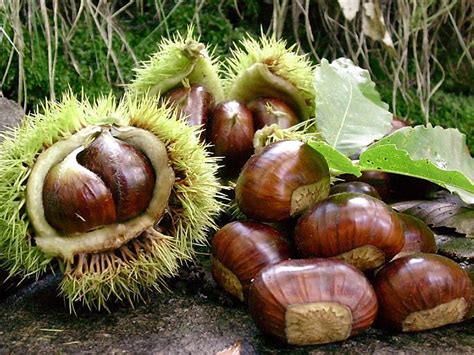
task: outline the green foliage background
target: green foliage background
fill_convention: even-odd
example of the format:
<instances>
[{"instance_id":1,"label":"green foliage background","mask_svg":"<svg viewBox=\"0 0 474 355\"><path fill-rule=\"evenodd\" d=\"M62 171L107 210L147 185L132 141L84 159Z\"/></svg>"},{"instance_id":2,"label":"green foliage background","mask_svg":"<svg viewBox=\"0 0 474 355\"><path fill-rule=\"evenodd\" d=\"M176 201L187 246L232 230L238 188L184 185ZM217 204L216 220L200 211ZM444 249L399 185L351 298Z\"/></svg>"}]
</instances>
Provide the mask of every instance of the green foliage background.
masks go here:
<instances>
[{"instance_id":1,"label":"green foliage background","mask_svg":"<svg viewBox=\"0 0 474 355\"><path fill-rule=\"evenodd\" d=\"M249 33L256 36L272 27L275 16L272 12L279 1L223 1L219 0L191 1L138 0L114 18L112 23L101 22L101 26L113 25L122 30L124 38L120 39L118 33L112 31L112 47L108 48L99 32L96 19L85 11L77 23L69 42L58 41L54 86L56 96L70 88L75 92L83 92L90 98L112 90L119 96L123 91L123 87L132 77L136 62L124 45L124 39L133 51L138 61L147 59L163 36L169 37L177 32L184 32L191 23L201 35L201 40L214 46L216 53L224 58L230 47ZM50 96L50 82L48 71L48 36L41 11L28 12L22 1L14 0L10 3L0 0L0 91L7 97L23 101L19 88L19 55L12 53L12 45L15 33L21 31L23 35L24 81L26 88L26 109L32 109ZM445 66L456 68L446 73L447 77L440 89L433 96L430 103L430 122L434 125L457 128L466 134L470 148L474 152L474 95L472 87L473 69L472 65L455 66L463 55L462 51L451 48L452 34L446 33L439 46L438 58ZM425 119L414 88L404 94L412 100L398 98L396 110L399 116L407 117L412 123L423 123ZM384 100L392 104L392 82L379 65L380 57L369 57L372 73ZM67 13L73 12L72 1L56 1L47 9L50 16L55 4L61 8L59 14L58 34L61 40L67 33ZM290 21L284 21L282 28L282 37L293 43L306 34L307 28L301 26L295 31ZM322 28L313 28L318 44L330 48L337 46ZM125 1L111 1L111 7L119 9L129 3ZM120 75L109 54L112 49L117 58ZM309 42L300 43L304 51L310 52ZM337 48L326 53L338 56L342 55ZM81 5L94 4L88 0L80 0ZM433 79L441 74L433 70ZM414 75L415 69L411 68L409 74ZM18 13L12 13L15 4ZM14 22L15 17L20 20L20 24Z\"/></svg>"}]
</instances>

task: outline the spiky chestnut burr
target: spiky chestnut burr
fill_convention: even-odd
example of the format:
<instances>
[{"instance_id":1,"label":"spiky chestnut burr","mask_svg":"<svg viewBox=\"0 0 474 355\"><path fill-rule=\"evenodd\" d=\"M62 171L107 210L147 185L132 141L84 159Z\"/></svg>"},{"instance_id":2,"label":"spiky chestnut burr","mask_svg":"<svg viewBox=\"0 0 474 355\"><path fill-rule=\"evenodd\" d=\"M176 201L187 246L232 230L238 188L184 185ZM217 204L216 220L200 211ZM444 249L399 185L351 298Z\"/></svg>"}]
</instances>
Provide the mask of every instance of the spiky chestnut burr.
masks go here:
<instances>
[{"instance_id":1,"label":"spiky chestnut burr","mask_svg":"<svg viewBox=\"0 0 474 355\"><path fill-rule=\"evenodd\" d=\"M362 270L376 269L397 254L403 248L404 242L403 229L399 218L393 210L381 201L371 196L355 193L341 193L332 196L316 204L298 220L294 236L297 249L301 257L336 257L344 260Z\"/></svg>"},{"instance_id":2,"label":"spiky chestnut burr","mask_svg":"<svg viewBox=\"0 0 474 355\"><path fill-rule=\"evenodd\" d=\"M217 198L220 187L216 179L217 165L196 137L196 130L177 118L169 108L156 106L156 98L126 96L118 103L111 97L105 97L92 104L86 100L79 102L73 95L65 95L61 103L48 103L43 114L38 113L28 119L28 124L21 127L0 145L0 162L4 168L0 170L0 258L11 274L39 276L54 258L62 265L64 276L59 291L67 298L71 310L78 301L90 308L107 308L108 303L117 299L131 303L148 289L160 289L167 277L174 275L181 260L193 257L193 246L204 241L210 229L215 227L213 218L223 206ZM134 146L148 158L156 175L152 198L146 209L130 220L105 225L88 232L71 234L59 231L45 220L42 193L45 178L53 167L61 162L73 151L87 147L103 130L109 130L115 138Z\"/></svg>"},{"instance_id":3,"label":"spiky chestnut burr","mask_svg":"<svg viewBox=\"0 0 474 355\"><path fill-rule=\"evenodd\" d=\"M278 141L267 146L250 158L245 165L238 178L235 190L237 204L242 212L251 218L261 221L274 222L285 220L304 211L318 201L328 196L329 190L329 169L326 161L322 155L303 142L295 141Z\"/></svg>"},{"instance_id":4,"label":"spiky chestnut burr","mask_svg":"<svg viewBox=\"0 0 474 355\"><path fill-rule=\"evenodd\" d=\"M343 261L332 259L309 259L307 260L289 260L264 268L256 277L250 288L249 300L250 312L257 325L262 331L290 344L301 345L320 344L341 341L366 329L374 322L378 307L376 297L371 285L361 272Z\"/></svg>"},{"instance_id":5,"label":"spiky chestnut burr","mask_svg":"<svg viewBox=\"0 0 474 355\"><path fill-rule=\"evenodd\" d=\"M287 48L285 41L279 41L272 37L261 36L257 41L249 37L241 41L240 45L233 50L226 64L225 90L227 98L240 101L245 104L261 97L269 97L281 100L293 109L301 121L314 116L315 109L314 105L315 99L315 94L313 82L314 74L314 68L307 57L297 54L294 46Z\"/></svg>"},{"instance_id":6,"label":"spiky chestnut burr","mask_svg":"<svg viewBox=\"0 0 474 355\"><path fill-rule=\"evenodd\" d=\"M172 89L182 86L183 82L188 86L194 84L202 85L213 97L216 102L220 102L224 99L224 95L219 74L220 69L217 60L204 44L199 42L197 38L193 33L193 29L191 27L185 36L177 35L171 39L165 39L159 44L158 49L150 58L148 61L143 62L139 68L135 69L136 75L130 86L131 92L141 94L148 93L153 96L164 95Z\"/></svg>"},{"instance_id":7,"label":"spiky chestnut burr","mask_svg":"<svg viewBox=\"0 0 474 355\"><path fill-rule=\"evenodd\" d=\"M260 270L269 265L275 264L281 261L288 259L292 256L288 242L283 236L281 232L267 225L251 221L237 221L227 224L218 231L213 238L211 252L211 269L213 277L218 284L229 293L242 301L246 300L251 283Z\"/></svg>"},{"instance_id":8,"label":"spiky chestnut burr","mask_svg":"<svg viewBox=\"0 0 474 355\"><path fill-rule=\"evenodd\" d=\"M379 325L405 332L426 330L462 321L469 311L472 283L468 274L460 266L450 259L434 254L415 253L395 260L383 268L377 273L374 283L374 287L379 303Z\"/></svg>"}]
</instances>

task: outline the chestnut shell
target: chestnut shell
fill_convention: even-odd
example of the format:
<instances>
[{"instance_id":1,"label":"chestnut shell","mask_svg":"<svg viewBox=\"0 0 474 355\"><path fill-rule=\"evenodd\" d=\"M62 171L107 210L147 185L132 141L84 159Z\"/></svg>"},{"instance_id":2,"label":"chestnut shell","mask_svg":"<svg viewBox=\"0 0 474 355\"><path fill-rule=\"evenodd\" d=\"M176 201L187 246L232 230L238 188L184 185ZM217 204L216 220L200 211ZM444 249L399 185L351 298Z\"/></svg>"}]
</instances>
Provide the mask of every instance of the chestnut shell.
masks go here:
<instances>
[{"instance_id":1,"label":"chestnut shell","mask_svg":"<svg viewBox=\"0 0 474 355\"><path fill-rule=\"evenodd\" d=\"M218 104L211 113L211 126L210 141L214 146L214 151L217 156L222 156L224 166L222 170L223 174L229 176L237 176L243 166L253 153L253 137L255 132L252 114L248 108L243 104L237 101L227 101Z\"/></svg>"},{"instance_id":2,"label":"chestnut shell","mask_svg":"<svg viewBox=\"0 0 474 355\"><path fill-rule=\"evenodd\" d=\"M116 222L116 213L115 204L111 192L104 183L98 176L81 165L76 160L77 152L74 152L63 161L52 168L46 176L42 192L45 217L49 224L63 233L83 233L108 224Z\"/></svg>"},{"instance_id":3,"label":"chestnut shell","mask_svg":"<svg viewBox=\"0 0 474 355\"><path fill-rule=\"evenodd\" d=\"M430 310L442 304L459 299L464 299L467 305L466 314L469 310L472 284L468 273L452 260L435 254L417 253L407 255L393 261L378 272L373 285L380 305L379 318L380 325L398 330L408 331L429 329L434 327L428 325L420 329L412 329L413 325L406 324L407 317L415 312ZM452 309L442 310L441 318L433 323L436 327L461 320L464 315L458 315L461 319L449 318L454 314ZM430 317L426 316L428 322Z\"/></svg>"},{"instance_id":4,"label":"chestnut shell","mask_svg":"<svg viewBox=\"0 0 474 355\"><path fill-rule=\"evenodd\" d=\"M435 253L437 252L437 247L434 235L430 228L419 218L403 213L398 213L398 215L401 220L404 232L405 243L403 248L400 253L395 256L395 258L414 252Z\"/></svg>"},{"instance_id":5,"label":"chestnut shell","mask_svg":"<svg viewBox=\"0 0 474 355\"><path fill-rule=\"evenodd\" d=\"M140 151L132 145L116 138L108 131L103 131L93 142L78 155L78 159L79 163L100 177L111 191L115 203L117 220L119 222L128 220L138 215L147 208L153 195L153 191L155 182L155 173L149 159Z\"/></svg>"},{"instance_id":6,"label":"chestnut shell","mask_svg":"<svg viewBox=\"0 0 474 355\"><path fill-rule=\"evenodd\" d=\"M256 129L262 129L265 125L269 126L273 124L277 124L284 129L295 125L299 123L298 117L294 110L283 101L276 98L259 98L248 103L247 106L253 114L254 123Z\"/></svg>"},{"instance_id":7,"label":"chestnut shell","mask_svg":"<svg viewBox=\"0 0 474 355\"><path fill-rule=\"evenodd\" d=\"M250 285L257 273L266 266L274 264L292 257L289 245L281 232L269 226L252 221L236 221L228 224L221 228L215 235L212 241L212 264L211 268L212 274L217 283L229 292L243 301L247 298ZM240 283L242 289L236 292L234 287L226 287L227 283L225 279L225 274L228 270L234 274ZM222 266L228 269L223 271Z\"/></svg>"},{"instance_id":8,"label":"chestnut shell","mask_svg":"<svg viewBox=\"0 0 474 355\"><path fill-rule=\"evenodd\" d=\"M295 231L295 241L298 252L303 258L314 257L329 257L338 256L354 249L366 246L374 246L384 254L384 260L389 260L403 249L404 242L403 229L399 217L391 208L381 201L368 195L355 193L341 193L331 196L325 200L318 203L299 219ZM358 267L366 269L363 258ZM378 267L381 263L377 265L368 264L367 269Z\"/></svg>"},{"instance_id":9,"label":"chestnut shell","mask_svg":"<svg viewBox=\"0 0 474 355\"><path fill-rule=\"evenodd\" d=\"M342 178L349 182L358 181L366 183L374 187L380 196L382 200L386 200L390 197L391 187L391 174L384 172L376 170L372 170L368 171L363 171L361 176L357 177L351 174L344 174L339 177Z\"/></svg>"},{"instance_id":10,"label":"chestnut shell","mask_svg":"<svg viewBox=\"0 0 474 355\"><path fill-rule=\"evenodd\" d=\"M349 192L366 194L376 198L381 199L380 195L374 187L366 183L358 181L354 181L352 182L348 182L337 184L331 187L330 191L330 195L333 195L339 193Z\"/></svg>"},{"instance_id":11,"label":"chestnut shell","mask_svg":"<svg viewBox=\"0 0 474 355\"><path fill-rule=\"evenodd\" d=\"M207 125L209 113L213 106L214 102L213 96L204 86L193 84L188 87L178 87L167 93L166 97L169 101L171 105L177 109L180 116L184 117L188 125L193 126L201 126L204 130L200 135L201 140L204 140L206 135L205 130Z\"/></svg>"},{"instance_id":12,"label":"chestnut shell","mask_svg":"<svg viewBox=\"0 0 474 355\"><path fill-rule=\"evenodd\" d=\"M333 302L349 308L352 318L352 323L350 327L350 336L359 333L370 326L374 322L378 307L377 300L373 288L362 273L350 265L342 261L334 259L308 259L306 260L289 260L264 268L256 277L250 289L249 300L250 312L257 325L263 332L276 337L285 342L289 341L287 331L287 311L293 305L302 305L323 302ZM309 341L300 344L312 344L320 342ZM309 318L309 329L313 326Z\"/></svg>"},{"instance_id":13,"label":"chestnut shell","mask_svg":"<svg viewBox=\"0 0 474 355\"><path fill-rule=\"evenodd\" d=\"M245 165L237 181L235 190L237 202L241 211L248 216L257 220L271 222L281 221L302 212L318 201L327 197L329 190L329 170L327 162L321 154L306 144L299 141L279 141L265 147L262 151L252 156Z\"/></svg>"}]
</instances>

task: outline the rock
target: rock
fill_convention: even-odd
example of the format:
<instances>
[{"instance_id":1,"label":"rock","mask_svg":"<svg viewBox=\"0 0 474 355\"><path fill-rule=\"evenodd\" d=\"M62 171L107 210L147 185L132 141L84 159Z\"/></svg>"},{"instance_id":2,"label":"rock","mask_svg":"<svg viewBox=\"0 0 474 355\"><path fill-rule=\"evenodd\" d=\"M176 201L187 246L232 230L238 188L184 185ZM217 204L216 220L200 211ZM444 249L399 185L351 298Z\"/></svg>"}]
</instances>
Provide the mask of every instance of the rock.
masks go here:
<instances>
[{"instance_id":1,"label":"rock","mask_svg":"<svg viewBox=\"0 0 474 355\"><path fill-rule=\"evenodd\" d=\"M18 127L21 121L24 116L24 111L19 105L12 101L4 97L0 97L0 133L6 132L10 128ZM0 143L3 139L3 136L0 134Z\"/></svg>"},{"instance_id":2,"label":"rock","mask_svg":"<svg viewBox=\"0 0 474 355\"><path fill-rule=\"evenodd\" d=\"M456 236L435 233L435 237L438 248L438 253L442 255L446 256L458 262L463 262L467 263L472 264L474 263L474 239Z\"/></svg>"}]
</instances>

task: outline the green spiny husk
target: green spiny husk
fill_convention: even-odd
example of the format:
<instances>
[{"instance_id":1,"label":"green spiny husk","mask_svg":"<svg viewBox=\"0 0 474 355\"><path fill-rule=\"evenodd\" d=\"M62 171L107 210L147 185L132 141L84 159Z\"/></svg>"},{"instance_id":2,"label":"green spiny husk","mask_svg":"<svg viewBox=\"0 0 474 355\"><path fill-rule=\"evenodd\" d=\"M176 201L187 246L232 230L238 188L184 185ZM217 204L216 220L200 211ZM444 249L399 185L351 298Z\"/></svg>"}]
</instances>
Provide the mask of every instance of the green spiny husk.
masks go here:
<instances>
[{"instance_id":1,"label":"green spiny husk","mask_svg":"<svg viewBox=\"0 0 474 355\"><path fill-rule=\"evenodd\" d=\"M80 278L67 273L61 285L61 293L68 299L71 310L76 300L91 308L100 308L113 299L132 301L140 297L143 291L152 288L159 288L165 278L170 276L175 272L179 262L191 259L195 245L205 244L209 230L216 228L214 218L222 209L220 198L220 186L215 176L218 166L197 137L197 129L189 126L183 121L178 119L170 109L157 106L155 97L127 95L118 104L112 96L102 97L94 105L84 98L81 102L71 94L66 94L61 103L48 102L41 113L27 116L23 125L7 135L0 147L0 220L0 258L3 267L7 268L11 274L38 276L45 272L52 259L33 245L34 232L29 222L25 207L25 187L30 172L39 153L53 144L72 135L86 126L110 124L121 126L129 125L145 129L155 134L166 146L171 164L177 176L169 203L167 218L172 222L166 229L160 243L155 243L150 255L139 255L133 260L108 273L91 273ZM66 272L72 265L63 265Z\"/></svg>"},{"instance_id":2,"label":"green spiny husk","mask_svg":"<svg viewBox=\"0 0 474 355\"><path fill-rule=\"evenodd\" d=\"M287 48L285 41L263 35L258 40L248 37L241 41L240 46L236 46L232 51L226 63L224 85L226 97L242 101L246 103L260 96L280 97L282 99L289 99L288 103L296 110L302 120L314 117L315 109L314 68L307 56L296 54L296 45ZM259 74L262 70L274 75L282 81L281 88L268 89L271 85L262 89L257 87L261 84L262 78Z\"/></svg>"},{"instance_id":3,"label":"green spiny husk","mask_svg":"<svg viewBox=\"0 0 474 355\"><path fill-rule=\"evenodd\" d=\"M147 93L154 95L163 95L170 90L186 82L190 84L198 84L202 85L213 94L215 101L219 102L223 100L223 91L219 75L220 70L218 62L212 51L199 41L193 34L193 29L190 28L185 37L178 34L171 39L165 39L159 44L158 49L150 58L148 61L143 62L141 67L135 69L136 77L129 86L131 92L142 94Z\"/></svg>"},{"instance_id":4,"label":"green spiny husk","mask_svg":"<svg viewBox=\"0 0 474 355\"><path fill-rule=\"evenodd\" d=\"M131 304L142 298L143 292L150 288L160 292L167 287L165 279L175 275L179 264L177 259L182 258L187 259L187 256L181 254L175 245L172 237L160 235L160 237L148 242L149 248L146 253L141 251L132 253L134 260L130 265L124 266L122 260L114 256L114 252L92 255L88 255L90 264L90 259L96 257L97 270L90 270L86 273L80 273L77 267L67 266L60 288L61 294L68 298L70 311L75 312L74 304L79 301L88 308L108 309L107 301L112 298L116 300L127 302ZM103 257L110 259L115 258L114 267L110 267L110 263L106 268L99 267ZM130 245L138 241L134 240L129 243Z\"/></svg>"}]
</instances>

